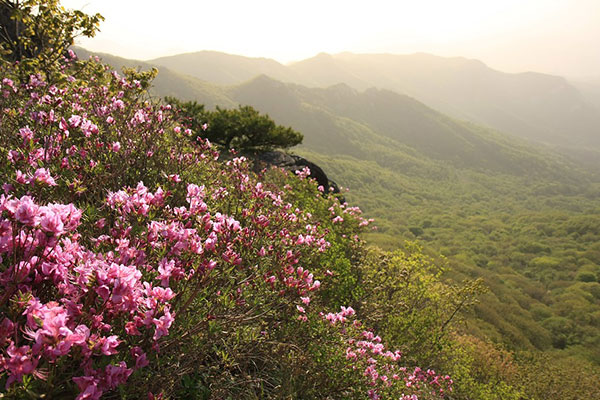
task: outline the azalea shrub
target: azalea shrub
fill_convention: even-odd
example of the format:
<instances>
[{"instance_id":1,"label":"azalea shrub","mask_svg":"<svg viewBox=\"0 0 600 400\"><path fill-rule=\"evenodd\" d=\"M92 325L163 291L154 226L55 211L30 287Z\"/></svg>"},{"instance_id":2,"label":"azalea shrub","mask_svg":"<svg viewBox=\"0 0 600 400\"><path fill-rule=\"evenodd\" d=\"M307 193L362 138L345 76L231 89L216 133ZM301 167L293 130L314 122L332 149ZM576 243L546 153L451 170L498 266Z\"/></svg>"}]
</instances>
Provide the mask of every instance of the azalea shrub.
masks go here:
<instances>
[{"instance_id":1,"label":"azalea shrub","mask_svg":"<svg viewBox=\"0 0 600 400\"><path fill-rule=\"evenodd\" d=\"M50 398L98 399L102 397L142 398L253 398L310 396L316 398L427 398L444 396L451 388L451 379L429 370L403 366L401 353L385 347L383 340L358 320L352 307L361 297L358 267L365 248L358 234L369 225L357 209L323 194L324 190L308 177L308 169L291 174L273 168L254 175L247 160L232 153L220 155L206 139L198 138L175 115L169 105L151 101L145 92L154 72L120 74L94 60L80 61L69 51L49 83L43 74L31 74L24 80L19 65L3 66L0 90L0 180L0 384L7 397L43 395Z\"/></svg>"}]
</instances>

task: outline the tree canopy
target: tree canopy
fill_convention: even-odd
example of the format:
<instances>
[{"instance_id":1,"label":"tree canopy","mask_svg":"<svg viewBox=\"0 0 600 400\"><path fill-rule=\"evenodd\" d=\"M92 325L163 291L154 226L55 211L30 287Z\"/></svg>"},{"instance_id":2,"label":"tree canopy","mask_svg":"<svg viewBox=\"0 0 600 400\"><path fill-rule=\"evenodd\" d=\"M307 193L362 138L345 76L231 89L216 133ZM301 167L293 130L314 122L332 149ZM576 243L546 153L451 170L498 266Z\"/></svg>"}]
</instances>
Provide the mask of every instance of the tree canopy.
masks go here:
<instances>
[{"instance_id":1,"label":"tree canopy","mask_svg":"<svg viewBox=\"0 0 600 400\"><path fill-rule=\"evenodd\" d=\"M20 62L23 74L43 72L47 74L55 69L58 63L78 36L93 37L98 29L100 22L104 19L100 14L88 15L78 10L67 10L59 4L59 0L0 0L0 21L2 28L0 32L0 56L6 62Z\"/></svg>"},{"instance_id":2,"label":"tree canopy","mask_svg":"<svg viewBox=\"0 0 600 400\"><path fill-rule=\"evenodd\" d=\"M209 140L227 149L234 148L241 151L262 151L277 148L288 148L300 144L304 136L291 128L278 125L266 114L262 114L251 106L245 105L235 109L225 109L217 107L215 111L207 111L203 105L193 101L183 102L177 99L169 97L165 99L176 108L195 135Z\"/></svg>"}]
</instances>

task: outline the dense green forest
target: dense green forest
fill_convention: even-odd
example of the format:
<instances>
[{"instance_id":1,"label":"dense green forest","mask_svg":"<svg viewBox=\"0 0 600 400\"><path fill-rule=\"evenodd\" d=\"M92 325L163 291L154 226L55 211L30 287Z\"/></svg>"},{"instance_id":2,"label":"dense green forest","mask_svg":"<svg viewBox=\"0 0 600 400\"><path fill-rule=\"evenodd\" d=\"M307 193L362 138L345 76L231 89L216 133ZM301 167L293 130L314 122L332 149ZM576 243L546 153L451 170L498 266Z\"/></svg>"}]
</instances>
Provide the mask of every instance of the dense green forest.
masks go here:
<instances>
[{"instance_id":1,"label":"dense green forest","mask_svg":"<svg viewBox=\"0 0 600 400\"><path fill-rule=\"evenodd\" d=\"M599 184L577 186L567 181L561 184L537 182L508 175L492 176L471 171L451 170L446 180L409 176L398 176L373 162L363 162L350 158L333 160L313 152L304 152L305 156L318 161L339 180L352 187L347 196L350 201L361 205L367 216L374 217L378 222L378 231L368 234L368 240L386 248L394 248L406 240L420 240L433 252L446 256L453 278L482 276L491 290L476 308L470 328L512 349L563 349L568 353L599 363L598 342L600 338L598 284L599 262L598 256Z\"/></svg>"}]
</instances>

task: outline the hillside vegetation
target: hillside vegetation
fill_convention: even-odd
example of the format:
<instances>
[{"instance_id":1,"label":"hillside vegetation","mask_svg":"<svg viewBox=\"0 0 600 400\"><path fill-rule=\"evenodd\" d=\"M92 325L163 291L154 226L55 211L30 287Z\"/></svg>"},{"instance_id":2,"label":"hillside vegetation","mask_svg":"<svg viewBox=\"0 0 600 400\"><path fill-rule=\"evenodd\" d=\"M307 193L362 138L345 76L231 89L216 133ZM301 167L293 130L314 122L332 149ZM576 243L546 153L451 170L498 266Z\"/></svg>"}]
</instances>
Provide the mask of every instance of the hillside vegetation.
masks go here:
<instances>
[{"instance_id":1,"label":"hillside vegetation","mask_svg":"<svg viewBox=\"0 0 600 400\"><path fill-rule=\"evenodd\" d=\"M376 218L378 231L366 235L370 242L391 249L401 246L405 240L421 240L432 255L445 255L451 268L448 274L458 281L465 277L484 277L490 291L471 317L467 331L492 340L512 350L539 350L578 357L596 363L600 362L598 351L600 299L595 295L600 262L595 254L598 236L595 228L599 207L600 186L597 174L546 148L536 148L524 141L446 116L409 97L385 90L371 89L361 92L342 84L323 89L283 83L263 75L240 85L221 88L231 101L252 106L270 115L276 122L293 127L304 134L303 146L297 152L322 166L334 180L351 189L346 198L363 208L366 216Z\"/></svg>"},{"instance_id":2,"label":"hillside vegetation","mask_svg":"<svg viewBox=\"0 0 600 400\"><path fill-rule=\"evenodd\" d=\"M126 71L124 76L95 61L78 61L72 51L67 51L44 70L27 57L0 61L0 145L2 193L0 200L0 397L14 399L184 398L188 399L255 398L370 398L437 399L452 391L452 378L415 365L415 356L406 357L410 343L384 339L373 329L387 330L368 295L377 283L378 257L394 257L391 266L412 266L414 274L441 289L446 288L417 248L407 253L368 252L358 235L369 223L357 209L323 194L304 169L293 176L276 169L253 173L244 157L223 156L204 139L193 136L170 105L151 101L146 94L153 73ZM59 16L95 28L82 14L68 14L56 3L14 5L41 23ZM449 318L461 310L460 299L471 300L473 289L434 300ZM37 36L26 29L18 38L26 49ZM431 325L409 326L421 336ZM434 344L446 337L445 331L432 336ZM419 280L403 282L418 291ZM41 54L49 56L55 49L40 47Z\"/></svg>"}]
</instances>

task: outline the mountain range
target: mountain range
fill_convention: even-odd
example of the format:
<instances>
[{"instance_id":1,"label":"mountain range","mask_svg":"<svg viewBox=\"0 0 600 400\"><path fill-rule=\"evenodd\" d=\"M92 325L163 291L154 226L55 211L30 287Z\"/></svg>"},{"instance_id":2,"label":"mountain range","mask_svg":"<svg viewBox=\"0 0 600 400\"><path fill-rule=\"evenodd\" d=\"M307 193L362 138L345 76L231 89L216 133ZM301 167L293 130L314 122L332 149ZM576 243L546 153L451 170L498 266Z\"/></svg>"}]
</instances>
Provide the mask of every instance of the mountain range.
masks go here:
<instances>
[{"instance_id":1,"label":"mountain range","mask_svg":"<svg viewBox=\"0 0 600 400\"><path fill-rule=\"evenodd\" d=\"M215 52L204 51L154 59L148 62L213 83L224 85L236 85L263 74L280 81L300 84L310 87L323 87L344 83L357 90L373 88L387 89L410 96L437 110L459 119L467 120L527 139L571 149L578 148L600 147L600 112L594 100L589 99L565 79L560 77L531 72L512 74L496 71L479 61L458 57L449 58L420 53L408 55L343 53L335 55L322 53L312 58L286 65L264 58L251 58Z\"/></svg>"},{"instance_id":2,"label":"mountain range","mask_svg":"<svg viewBox=\"0 0 600 400\"><path fill-rule=\"evenodd\" d=\"M391 89L371 87L357 74L346 73L336 60L359 59L352 66L380 59L380 70L387 69L390 77L394 68L385 61L390 57L399 66L399 60L406 58L411 61L398 76L416 75L417 63L421 63L420 76L427 76L426 70L437 69L436 80L442 80L441 76L451 76L447 79L459 82L458 75L465 81L467 69L483 69L488 74L500 74L503 78L526 79L520 76L498 73L475 61L459 58L449 59L421 54L410 56L358 56L345 53L336 57L323 54L287 67L270 59L236 56L214 52L198 52L143 62L101 54L104 61L118 69L123 66L147 69L157 66L160 72L154 83L153 91L158 97L174 96L184 100L195 100L212 109L216 106L231 107L240 104L249 104L268 114L279 124L291 126L305 134L304 147L312 150L375 160L379 162L419 164L418 160L429 158L452 163L457 166L468 166L500 172L512 171L516 173L539 171L541 165L549 174L553 169L547 165L547 158L533 156L532 146L513 132L497 130L443 114L415 98ZM586 114L590 123L599 115L588 101L574 88L561 79L537 74L543 84L536 94L539 98L550 86L545 83L560 81L567 92L573 94L570 100L574 109L580 104L579 111ZM580 150L593 162L600 147L589 144ZM566 122L572 115L556 112L555 117ZM545 143L552 142L556 137L540 128L539 132L546 132ZM389 79L387 86L396 87L401 78ZM91 54L83 49L76 49L81 58ZM339 66L317 68L320 62ZM541 105L536 113L550 113ZM305 85L285 81L308 81ZM595 141L593 134L589 133L589 142ZM372 80L379 74L371 71ZM380 74L379 84L386 80ZM516 107L507 103L505 108ZM364 65L364 71L371 69Z\"/></svg>"}]
</instances>

